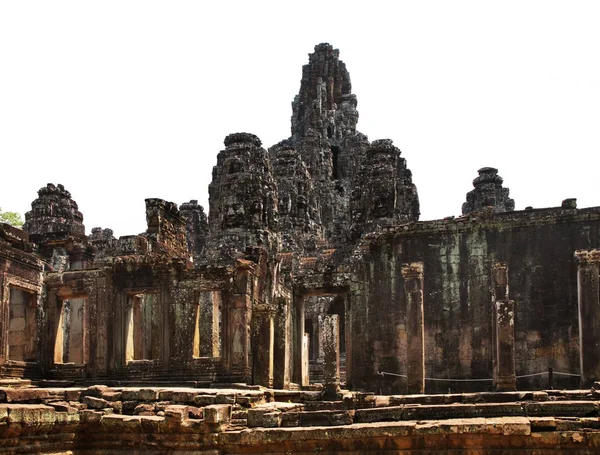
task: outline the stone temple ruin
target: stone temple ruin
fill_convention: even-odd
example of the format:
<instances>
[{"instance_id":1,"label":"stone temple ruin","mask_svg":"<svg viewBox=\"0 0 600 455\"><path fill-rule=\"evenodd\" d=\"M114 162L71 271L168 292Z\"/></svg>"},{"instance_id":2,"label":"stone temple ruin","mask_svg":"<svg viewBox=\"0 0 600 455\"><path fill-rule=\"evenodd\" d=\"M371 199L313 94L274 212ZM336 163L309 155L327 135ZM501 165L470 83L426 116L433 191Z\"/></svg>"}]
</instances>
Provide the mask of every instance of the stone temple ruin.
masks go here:
<instances>
[{"instance_id":1,"label":"stone temple ruin","mask_svg":"<svg viewBox=\"0 0 600 455\"><path fill-rule=\"evenodd\" d=\"M573 198L558 207L518 211L496 168L481 168L462 207L462 217L419 222L419 197L405 158L389 138L371 141L357 130L357 103L346 67L330 44L318 44L303 69L300 90L292 103L291 136L266 150L256 135L237 132L226 137L211 178L208 213L194 200L179 205L159 199L146 199L147 232L116 239L110 229L94 228L86 235L81 212L71 194L61 184L40 188L22 230L0 224L0 383L0 443L11 453L80 453L84 450L195 454L246 453L248 445L263 453L385 453L430 453L470 446L475 454L517 443L523 453L587 450L600 444L600 406L594 385L600 376L600 207L578 209Z\"/></svg>"}]
</instances>

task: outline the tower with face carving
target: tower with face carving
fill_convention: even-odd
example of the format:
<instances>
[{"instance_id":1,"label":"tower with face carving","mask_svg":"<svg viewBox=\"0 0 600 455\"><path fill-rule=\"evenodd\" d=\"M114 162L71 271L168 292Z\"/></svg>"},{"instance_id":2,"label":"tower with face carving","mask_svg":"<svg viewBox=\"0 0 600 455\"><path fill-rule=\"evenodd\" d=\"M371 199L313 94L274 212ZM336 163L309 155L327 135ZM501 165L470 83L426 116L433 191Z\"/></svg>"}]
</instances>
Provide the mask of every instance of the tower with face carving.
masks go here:
<instances>
[{"instance_id":1,"label":"tower with face carving","mask_svg":"<svg viewBox=\"0 0 600 455\"><path fill-rule=\"evenodd\" d=\"M261 245L274 252L277 243L275 236L278 214L277 191L266 149L261 147L261 141L257 136L247 133L233 133L224 139L225 148L217 155L217 164L213 169L212 181L209 187L209 239L211 255L215 259L224 259L241 256L246 247Z\"/></svg>"}]
</instances>

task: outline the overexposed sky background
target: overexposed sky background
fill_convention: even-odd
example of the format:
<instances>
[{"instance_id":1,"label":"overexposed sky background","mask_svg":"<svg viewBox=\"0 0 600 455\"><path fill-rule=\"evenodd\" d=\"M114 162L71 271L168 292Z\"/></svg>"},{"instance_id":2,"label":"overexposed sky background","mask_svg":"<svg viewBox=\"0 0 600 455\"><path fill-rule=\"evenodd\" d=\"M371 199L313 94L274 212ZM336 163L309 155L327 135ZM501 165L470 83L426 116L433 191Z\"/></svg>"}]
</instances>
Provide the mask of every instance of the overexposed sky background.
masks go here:
<instances>
[{"instance_id":1,"label":"overexposed sky background","mask_svg":"<svg viewBox=\"0 0 600 455\"><path fill-rule=\"evenodd\" d=\"M557 206L564 198L577 197L579 207L600 205L600 187L596 174L600 160L600 1L329 1L286 2L282 1L0 1L0 208L25 214L38 189L48 183L63 183L80 206L88 234L92 227L112 228L117 236L140 233L146 229L144 198L157 197L180 203L196 198L208 211L207 188L226 134L243 131L255 133L267 148L290 135L291 101L299 89L302 68L316 44L327 41L337 48L350 73L360 115L358 129L372 140L390 137L403 152L420 194L422 221L458 214L480 166L497 166L518 208Z\"/></svg>"}]
</instances>

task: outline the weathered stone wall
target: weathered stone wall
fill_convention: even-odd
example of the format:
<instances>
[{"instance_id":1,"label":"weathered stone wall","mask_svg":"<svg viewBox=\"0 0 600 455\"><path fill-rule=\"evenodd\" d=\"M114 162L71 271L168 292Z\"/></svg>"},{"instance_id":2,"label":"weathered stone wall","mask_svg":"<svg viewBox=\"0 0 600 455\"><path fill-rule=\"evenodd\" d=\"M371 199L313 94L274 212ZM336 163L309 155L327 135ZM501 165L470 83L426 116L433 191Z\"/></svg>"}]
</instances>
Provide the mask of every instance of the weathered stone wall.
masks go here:
<instances>
[{"instance_id":1,"label":"weathered stone wall","mask_svg":"<svg viewBox=\"0 0 600 455\"><path fill-rule=\"evenodd\" d=\"M33 246L25 232L2 223L0 227L0 375L12 375L21 376L26 375L39 376L41 372L39 361L40 356L39 349L43 321L42 302L44 264L38 257L30 252Z\"/></svg>"},{"instance_id":2,"label":"weathered stone wall","mask_svg":"<svg viewBox=\"0 0 600 455\"><path fill-rule=\"evenodd\" d=\"M402 264L417 261L424 263L424 309L426 376L433 378L493 378L492 316L492 266L497 261L506 262L509 271L508 283L515 310L516 373L522 375L544 372L550 367L562 372L579 374L579 358L576 250L596 248L600 245L600 208L581 210L559 208L498 214L487 213L455 220L425 222L393 228L375 238L364 241L364 254L359 260L359 282L363 287L350 316L353 320L353 372L350 381L355 387L370 387L378 383L377 370L406 375L407 351L406 303L400 269ZM427 381L427 391L489 390L492 382L446 383ZM384 382L384 388L398 391L405 390L405 379L388 377ZM518 379L519 389L544 385L547 378ZM579 378L556 377L563 386L578 386Z\"/></svg>"}]
</instances>

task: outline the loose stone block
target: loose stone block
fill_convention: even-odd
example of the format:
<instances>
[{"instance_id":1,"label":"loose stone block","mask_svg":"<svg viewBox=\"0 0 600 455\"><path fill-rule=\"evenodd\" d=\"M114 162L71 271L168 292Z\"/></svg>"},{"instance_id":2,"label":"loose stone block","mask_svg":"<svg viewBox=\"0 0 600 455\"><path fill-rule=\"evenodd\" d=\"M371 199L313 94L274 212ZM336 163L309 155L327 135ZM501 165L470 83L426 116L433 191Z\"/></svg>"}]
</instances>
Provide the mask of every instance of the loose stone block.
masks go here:
<instances>
[{"instance_id":1,"label":"loose stone block","mask_svg":"<svg viewBox=\"0 0 600 455\"><path fill-rule=\"evenodd\" d=\"M174 422L178 422L180 423L187 419L189 414L188 406L184 405L172 405L166 407L164 412L164 416L167 421Z\"/></svg>"},{"instance_id":2,"label":"loose stone block","mask_svg":"<svg viewBox=\"0 0 600 455\"><path fill-rule=\"evenodd\" d=\"M232 414L232 409L231 405L227 405L212 405L204 407L204 414L205 422L209 424L224 424L230 422Z\"/></svg>"}]
</instances>

